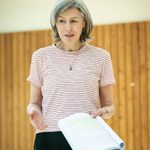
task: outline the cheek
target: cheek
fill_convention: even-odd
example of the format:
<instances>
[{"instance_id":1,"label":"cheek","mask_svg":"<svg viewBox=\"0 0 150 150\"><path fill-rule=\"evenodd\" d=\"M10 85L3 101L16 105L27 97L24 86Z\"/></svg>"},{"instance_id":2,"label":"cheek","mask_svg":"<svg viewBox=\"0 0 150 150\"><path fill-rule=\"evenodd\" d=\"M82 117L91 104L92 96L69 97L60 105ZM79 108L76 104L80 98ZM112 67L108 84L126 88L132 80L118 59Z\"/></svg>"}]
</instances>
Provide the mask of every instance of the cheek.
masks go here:
<instances>
[{"instance_id":1,"label":"cheek","mask_svg":"<svg viewBox=\"0 0 150 150\"><path fill-rule=\"evenodd\" d=\"M85 23L81 24L80 25L78 28L78 30L82 33L83 30L85 26L84 24Z\"/></svg>"},{"instance_id":2,"label":"cheek","mask_svg":"<svg viewBox=\"0 0 150 150\"><path fill-rule=\"evenodd\" d=\"M77 31L78 31L78 32L81 36L82 32L83 28L84 27L80 26Z\"/></svg>"},{"instance_id":3,"label":"cheek","mask_svg":"<svg viewBox=\"0 0 150 150\"><path fill-rule=\"evenodd\" d=\"M61 28L57 27L56 26L58 34L61 35L62 31Z\"/></svg>"}]
</instances>

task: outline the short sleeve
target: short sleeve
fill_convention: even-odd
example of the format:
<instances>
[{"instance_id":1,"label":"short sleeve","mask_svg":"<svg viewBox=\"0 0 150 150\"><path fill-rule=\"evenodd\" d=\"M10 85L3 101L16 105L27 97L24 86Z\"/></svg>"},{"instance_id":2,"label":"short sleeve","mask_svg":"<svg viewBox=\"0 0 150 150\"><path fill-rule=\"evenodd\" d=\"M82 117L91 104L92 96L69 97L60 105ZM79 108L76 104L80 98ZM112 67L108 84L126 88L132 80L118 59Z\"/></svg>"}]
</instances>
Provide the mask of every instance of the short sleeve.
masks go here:
<instances>
[{"instance_id":1,"label":"short sleeve","mask_svg":"<svg viewBox=\"0 0 150 150\"><path fill-rule=\"evenodd\" d=\"M111 84L115 84L116 83L113 71L112 62L111 58L109 53L108 52L106 56L105 54L105 58L103 63L102 70L100 76L100 86L105 86Z\"/></svg>"},{"instance_id":2,"label":"short sleeve","mask_svg":"<svg viewBox=\"0 0 150 150\"><path fill-rule=\"evenodd\" d=\"M30 68L30 72L28 77L27 80L31 82L33 84L38 87L41 87L42 85L42 70L41 72L42 65L40 56L35 52L34 52L32 56Z\"/></svg>"}]
</instances>

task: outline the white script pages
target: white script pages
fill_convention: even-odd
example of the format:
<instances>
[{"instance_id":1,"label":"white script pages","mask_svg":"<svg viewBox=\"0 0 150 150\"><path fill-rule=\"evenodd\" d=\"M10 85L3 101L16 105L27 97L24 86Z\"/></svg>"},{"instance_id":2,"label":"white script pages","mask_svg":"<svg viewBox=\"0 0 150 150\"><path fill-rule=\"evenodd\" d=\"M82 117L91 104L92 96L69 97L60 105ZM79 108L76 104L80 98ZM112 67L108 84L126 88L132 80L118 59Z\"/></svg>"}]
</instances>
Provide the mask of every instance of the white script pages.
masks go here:
<instances>
[{"instance_id":1,"label":"white script pages","mask_svg":"<svg viewBox=\"0 0 150 150\"><path fill-rule=\"evenodd\" d=\"M59 120L58 125L60 129L64 135L70 145L73 150L123 150L124 148L124 143L121 138L117 135L105 121L100 117L93 118L92 116L86 113L77 113L72 115L71 115L63 119Z\"/></svg>"}]
</instances>

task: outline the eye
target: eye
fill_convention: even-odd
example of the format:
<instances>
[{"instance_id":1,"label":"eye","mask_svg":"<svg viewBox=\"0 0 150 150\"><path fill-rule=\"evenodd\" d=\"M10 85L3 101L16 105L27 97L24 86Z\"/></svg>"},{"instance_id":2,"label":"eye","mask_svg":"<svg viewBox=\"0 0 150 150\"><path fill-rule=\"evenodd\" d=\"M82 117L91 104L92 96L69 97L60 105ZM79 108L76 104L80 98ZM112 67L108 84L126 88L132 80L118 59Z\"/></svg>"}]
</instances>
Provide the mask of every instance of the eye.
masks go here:
<instances>
[{"instance_id":1,"label":"eye","mask_svg":"<svg viewBox=\"0 0 150 150\"><path fill-rule=\"evenodd\" d=\"M69 22L73 23L77 23L79 21L75 20L72 20Z\"/></svg>"},{"instance_id":2,"label":"eye","mask_svg":"<svg viewBox=\"0 0 150 150\"><path fill-rule=\"evenodd\" d=\"M58 23L65 23L65 20L61 19L60 20L59 18Z\"/></svg>"}]
</instances>

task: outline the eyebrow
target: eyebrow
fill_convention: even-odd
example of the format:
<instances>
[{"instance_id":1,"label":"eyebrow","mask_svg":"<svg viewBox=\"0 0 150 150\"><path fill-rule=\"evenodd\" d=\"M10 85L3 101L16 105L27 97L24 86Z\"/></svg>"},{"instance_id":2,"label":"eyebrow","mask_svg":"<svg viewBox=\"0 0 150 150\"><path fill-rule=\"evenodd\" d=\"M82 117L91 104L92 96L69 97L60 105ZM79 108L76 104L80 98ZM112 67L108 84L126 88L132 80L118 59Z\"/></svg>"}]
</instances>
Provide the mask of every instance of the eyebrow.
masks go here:
<instances>
[{"instance_id":1,"label":"eyebrow","mask_svg":"<svg viewBox=\"0 0 150 150\"><path fill-rule=\"evenodd\" d=\"M65 17L61 16L60 14L58 17L65 19ZM76 19L80 17L78 17L73 17L70 19Z\"/></svg>"}]
</instances>

